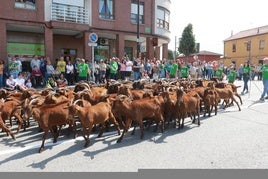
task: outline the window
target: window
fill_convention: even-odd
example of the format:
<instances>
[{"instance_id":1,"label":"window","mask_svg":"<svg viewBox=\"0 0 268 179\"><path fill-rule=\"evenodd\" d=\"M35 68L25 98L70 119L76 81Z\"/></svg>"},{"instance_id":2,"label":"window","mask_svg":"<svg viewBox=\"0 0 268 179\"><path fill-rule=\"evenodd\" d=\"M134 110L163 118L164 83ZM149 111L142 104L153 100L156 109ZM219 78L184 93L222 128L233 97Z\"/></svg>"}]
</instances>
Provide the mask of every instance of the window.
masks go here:
<instances>
[{"instance_id":1,"label":"window","mask_svg":"<svg viewBox=\"0 0 268 179\"><path fill-rule=\"evenodd\" d=\"M137 0L132 0L131 5L131 23L137 23L138 21L138 4ZM140 24L144 24L144 3L142 2L140 2L140 4L139 8L140 6L139 10L140 8L139 13L139 22Z\"/></svg>"},{"instance_id":2,"label":"window","mask_svg":"<svg viewBox=\"0 0 268 179\"><path fill-rule=\"evenodd\" d=\"M77 56L77 50L75 49L67 49L63 48L65 49L61 49L61 55L68 55Z\"/></svg>"},{"instance_id":3,"label":"window","mask_svg":"<svg viewBox=\"0 0 268 179\"><path fill-rule=\"evenodd\" d=\"M157 8L157 12L156 16L157 20L157 27L162 28L168 30L169 30L170 14L170 12L166 9L162 7L158 6Z\"/></svg>"},{"instance_id":4,"label":"window","mask_svg":"<svg viewBox=\"0 0 268 179\"><path fill-rule=\"evenodd\" d=\"M236 44L233 44L232 47L232 52L236 52Z\"/></svg>"},{"instance_id":5,"label":"window","mask_svg":"<svg viewBox=\"0 0 268 179\"><path fill-rule=\"evenodd\" d=\"M114 18L114 1L112 0L99 0L99 17L103 19L109 19L113 20Z\"/></svg>"},{"instance_id":6,"label":"window","mask_svg":"<svg viewBox=\"0 0 268 179\"><path fill-rule=\"evenodd\" d=\"M264 49L265 44L265 40L260 40L259 43L259 49Z\"/></svg>"},{"instance_id":7,"label":"window","mask_svg":"<svg viewBox=\"0 0 268 179\"><path fill-rule=\"evenodd\" d=\"M36 0L15 0L15 7L18 8L30 9L35 10L36 8L36 4L35 6L36 1L35 3Z\"/></svg>"}]
</instances>

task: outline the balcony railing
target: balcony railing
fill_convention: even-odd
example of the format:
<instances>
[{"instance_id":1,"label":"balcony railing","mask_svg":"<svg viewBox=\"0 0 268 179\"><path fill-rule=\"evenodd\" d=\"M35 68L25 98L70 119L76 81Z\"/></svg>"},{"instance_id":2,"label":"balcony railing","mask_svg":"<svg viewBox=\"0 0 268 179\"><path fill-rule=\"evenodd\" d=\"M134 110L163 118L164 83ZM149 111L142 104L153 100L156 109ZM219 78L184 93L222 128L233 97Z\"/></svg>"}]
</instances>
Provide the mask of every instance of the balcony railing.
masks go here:
<instances>
[{"instance_id":1,"label":"balcony railing","mask_svg":"<svg viewBox=\"0 0 268 179\"><path fill-rule=\"evenodd\" d=\"M65 22L69 22L83 24L89 24L89 14L87 10L83 7L76 6L72 6L61 4L54 3L52 4L51 13L51 20Z\"/></svg>"}]
</instances>

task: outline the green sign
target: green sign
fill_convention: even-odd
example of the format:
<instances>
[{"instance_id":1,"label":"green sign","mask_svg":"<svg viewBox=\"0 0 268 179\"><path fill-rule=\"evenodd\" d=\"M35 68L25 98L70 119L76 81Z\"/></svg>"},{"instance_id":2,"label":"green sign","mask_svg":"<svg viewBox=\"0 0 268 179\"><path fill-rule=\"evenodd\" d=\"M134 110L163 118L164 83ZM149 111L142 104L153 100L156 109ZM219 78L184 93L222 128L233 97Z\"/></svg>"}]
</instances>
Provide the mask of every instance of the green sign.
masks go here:
<instances>
[{"instance_id":1,"label":"green sign","mask_svg":"<svg viewBox=\"0 0 268 179\"><path fill-rule=\"evenodd\" d=\"M8 43L7 46L7 50L8 54L21 55L39 55L44 56L45 54L44 50L45 48L44 44L38 44L22 43Z\"/></svg>"}]
</instances>

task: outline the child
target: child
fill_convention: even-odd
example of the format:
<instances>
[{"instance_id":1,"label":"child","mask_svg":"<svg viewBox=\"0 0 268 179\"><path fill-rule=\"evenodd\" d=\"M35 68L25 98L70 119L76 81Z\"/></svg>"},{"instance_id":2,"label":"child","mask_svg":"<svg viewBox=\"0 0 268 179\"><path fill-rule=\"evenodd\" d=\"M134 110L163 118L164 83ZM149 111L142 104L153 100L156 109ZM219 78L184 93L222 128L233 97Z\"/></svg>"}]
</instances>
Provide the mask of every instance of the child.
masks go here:
<instances>
[{"instance_id":1,"label":"child","mask_svg":"<svg viewBox=\"0 0 268 179\"><path fill-rule=\"evenodd\" d=\"M32 85L31 78L28 77L25 84L27 88L32 88Z\"/></svg>"},{"instance_id":2,"label":"child","mask_svg":"<svg viewBox=\"0 0 268 179\"><path fill-rule=\"evenodd\" d=\"M48 77L48 79L46 83L46 88L52 88L52 90L55 86L56 88L56 83L53 79L52 77Z\"/></svg>"}]
</instances>

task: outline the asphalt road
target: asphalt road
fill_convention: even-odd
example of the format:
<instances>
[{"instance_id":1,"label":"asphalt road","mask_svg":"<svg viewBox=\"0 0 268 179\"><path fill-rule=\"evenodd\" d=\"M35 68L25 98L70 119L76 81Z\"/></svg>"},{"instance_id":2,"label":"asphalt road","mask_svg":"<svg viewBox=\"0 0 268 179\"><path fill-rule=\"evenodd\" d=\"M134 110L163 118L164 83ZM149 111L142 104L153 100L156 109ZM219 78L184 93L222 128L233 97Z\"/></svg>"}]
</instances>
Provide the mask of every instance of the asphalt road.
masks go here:
<instances>
[{"instance_id":1,"label":"asphalt road","mask_svg":"<svg viewBox=\"0 0 268 179\"><path fill-rule=\"evenodd\" d=\"M5 133L0 133L0 172L10 172L14 171L19 172L136 172L140 169L268 169L268 100L262 103L254 102L260 98L262 87L262 83L258 81L249 82L250 88L250 93L242 96L243 103L239 112L237 106L233 106L225 110L220 109L218 115L212 115L212 117L201 118L201 126L199 127L195 124L190 123L190 119L186 118L186 123L184 129L180 130L172 128L167 129L164 133L157 132L153 132L153 128L145 131L145 137L141 141L139 129L132 137L130 129L121 143L115 143L119 136L115 131L105 132L103 138L96 138L97 134L91 134L91 143L89 147L83 148L84 140L81 136L81 131L79 131L79 137L75 139L70 138L66 136L66 130L63 131L59 138L57 143L52 143L52 137L50 134L46 140L44 153L39 154L38 150L41 144L42 134L37 132L37 124L32 122L30 127L24 132L16 133L17 140L13 141L11 137L7 137ZM238 81L234 83L242 86L242 81ZM15 125L11 128L15 133L17 125ZM242 87L238 89L241 93Z\"/></svg>"}]
</instances>

